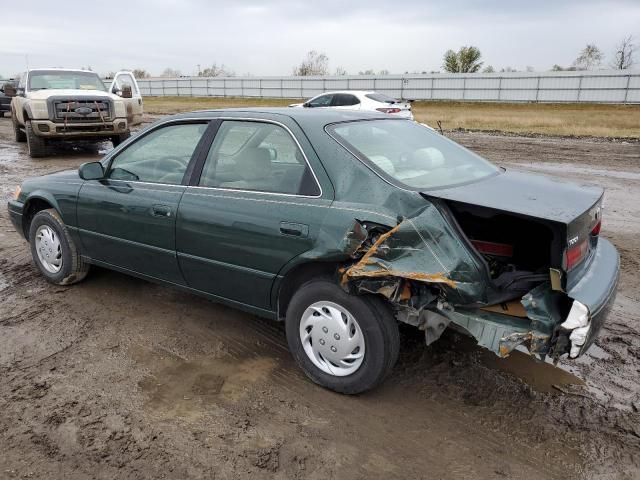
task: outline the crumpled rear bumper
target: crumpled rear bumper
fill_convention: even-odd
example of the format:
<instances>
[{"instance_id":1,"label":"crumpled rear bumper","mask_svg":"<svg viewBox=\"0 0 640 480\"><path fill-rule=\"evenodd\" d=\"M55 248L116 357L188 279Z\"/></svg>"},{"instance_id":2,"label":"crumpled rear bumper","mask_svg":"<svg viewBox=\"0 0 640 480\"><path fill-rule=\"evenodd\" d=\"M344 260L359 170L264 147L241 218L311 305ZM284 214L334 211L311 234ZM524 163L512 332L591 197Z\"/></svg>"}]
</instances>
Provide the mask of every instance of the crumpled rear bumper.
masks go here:
<instances>
[{"instance_id":1,"label":"crumpled rear bumper","mask_svg":"<svg viewBox=\"0 0 640 480\"><path fill-rule=\"evenodd\" d=\"M583 354L593 343L597 337L608 315L615 300L620 270L620 261L618 252L608 240L600 237L594 257L586 274L566 293L569 297L585 305L589 310L590 328L585 342L580 351L579 355Z\"/></svg>"}]
</instances>

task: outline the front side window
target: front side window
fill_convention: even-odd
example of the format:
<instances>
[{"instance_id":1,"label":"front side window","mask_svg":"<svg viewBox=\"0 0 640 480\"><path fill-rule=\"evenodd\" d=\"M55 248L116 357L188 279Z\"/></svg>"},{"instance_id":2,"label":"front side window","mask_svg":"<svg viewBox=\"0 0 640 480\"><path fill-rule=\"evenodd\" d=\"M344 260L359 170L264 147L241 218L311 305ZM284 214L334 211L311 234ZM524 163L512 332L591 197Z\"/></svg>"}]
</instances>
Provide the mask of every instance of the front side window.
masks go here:
<instances>
[{"instance_id":1,"label":"front side window","mask_svg":"<svg viewBox=\"0 0 640 480\"><path fill-rule=\"evenodd\" d=\"M499 173L499 169L488 161L441 135L419 124L405 120L375 120L335 124L327 128L328 132L355 154L370 165L378 172L407 187L418 190L424 189L441 188L475 181Z\"/></svg>"},{"instance_id":2,"label":"front side window","mask_svg":"<svg viewBox=\"0 0 640 480\"><path fill-rule=\"evenodd\" d=\"M32 91L47 89L47 90L62 89L97 90L106 91L104 84L98 75L92 72L47 70L45 71L33 71L29 73L29 90Z\"/></svg>"},{"instance_id":3,"label":"front side window","mask_svg":"<svg viewBox=\"0 0 640 480\"><path fill-rule=\"evenodd\" d=\"M179 124L162 127L146 135L130 145L117 155L113 161L107 177L116 180L135 181L170 184L181 184L188 165L199 141L207 127L207 123L196 123L194 124Z\"/></svg>"},{"instance_id":4,"label":"front side window","mask_svg":"<svg viewBox=\"0 0 640 480\"><path fill-rule=\"evenodd\" d=\"M311 107L327 107L331 106L331 105L334 95L330 94L326 95L322 95L313 99L312 100L308 102L308 106Z\"/></svg>"},{"instance_id":5,"label":"front side window","mask_svg":"<svg viewBox=\"0 0 640 480\"><path fill-rule=\"evenodd\" d=\"M199 186L289 194L316 195L320 193L302 153L291 135L283 127L273 124L254 121L224 121L220 127L206 159Z\"/></svg>"}]
</instances>

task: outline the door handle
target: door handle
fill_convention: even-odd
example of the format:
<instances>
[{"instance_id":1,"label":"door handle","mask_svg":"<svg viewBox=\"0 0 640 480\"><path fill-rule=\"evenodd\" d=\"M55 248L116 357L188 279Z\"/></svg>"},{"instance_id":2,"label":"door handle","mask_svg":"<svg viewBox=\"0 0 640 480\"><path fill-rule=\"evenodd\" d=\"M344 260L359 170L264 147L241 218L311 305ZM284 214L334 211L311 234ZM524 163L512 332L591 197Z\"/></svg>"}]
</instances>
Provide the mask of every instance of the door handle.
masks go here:
<instances>
[{"instance_id":1,"label":"door handle","mask_svg":"<svg viewBox=\"0 0 640 480\"><path fill-rule=\"evenodd\" d=\"M152 208L152 214L153 216L164 217L170 217L171 215L171 209L169 206L165 205L153 205Z\"/></svg>"},{"instance_id":2,"label":"door handle","mask_svg":"<svg viewBox=\"0 0 640 480\"><path fill-rule=\"evenodd\" d=\"M280 233L284 235L300 237L308 237L308 225L288 222L280 222Z\"/></svg>"}]
</instances>

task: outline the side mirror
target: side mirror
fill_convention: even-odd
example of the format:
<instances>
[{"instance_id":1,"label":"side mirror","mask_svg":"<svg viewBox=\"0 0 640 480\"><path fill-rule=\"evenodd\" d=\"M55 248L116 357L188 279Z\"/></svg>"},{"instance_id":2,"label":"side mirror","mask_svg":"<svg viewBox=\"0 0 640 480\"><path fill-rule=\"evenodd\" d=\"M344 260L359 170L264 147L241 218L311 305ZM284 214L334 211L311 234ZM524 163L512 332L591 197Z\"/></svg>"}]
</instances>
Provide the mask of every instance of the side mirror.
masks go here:
<instances>
[{"instance_id":1,"label":"side mirror","mask_svg":"<svg viewBox=\"0 0 640 480\"><path fill-rule=\"evenodd\" d=\"M308 102L304 102L302 106L306 108L310 108L311 106L312 105Z\"/></svg>"},{"instance_id":2,"label":"side mirror","mask_svg":"<svg viewBox=\"0 0 640 480\"><path fill-rule=\"evenodd\" d=\"M78 171L80 178L84 180L98 180L104 178L104 168L100 162L89 162L81 165Z\"/></svg>"},{"instance_id":3,"label":"side mirror","mask_svg":"<svg viewBox=\"0 0 640 480\"><path fill-rule=\"evenodd\" d=\"M131 98L133 97L131 85L125 84L122 88L120 95L123 98Z\"/></svg>"},{"instance_id":4,"label":"side mirror","mask_svg":"<svg viewBox=\"0 0 640 480\"><path fill-rule=\"evenodd\" d=\"M7 97L14 97L17 95L17 91L16 87L12 84L11 83L7 83L3 85L2 89L4 93Z\"/></svg>"}]
</instances>

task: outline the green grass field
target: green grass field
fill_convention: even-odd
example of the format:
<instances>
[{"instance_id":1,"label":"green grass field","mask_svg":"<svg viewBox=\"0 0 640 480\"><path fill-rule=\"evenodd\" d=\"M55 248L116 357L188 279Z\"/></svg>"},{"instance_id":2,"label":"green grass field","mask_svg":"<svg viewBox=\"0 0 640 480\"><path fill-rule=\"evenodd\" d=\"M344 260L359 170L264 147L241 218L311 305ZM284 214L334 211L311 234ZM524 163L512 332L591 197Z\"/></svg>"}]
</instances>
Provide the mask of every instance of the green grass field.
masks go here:
<instances>
[{"instance_id":1,"label":"green grass field","mask_svg":"<svg viewBox=\"0 0 640 480\"><path fill-rule=\"evenodd\" d=\"M568 104L534 104L463 102L434 102L418 101L413 103L413 111L417 120L436 127L439 120L444 130L463 129L483 131L498 131L511 133L571 136L615 137L640 138L640 105ZM284 106L301 100L293 99L229 98L209 97L200 98L192 97L144 97L145 111L152 114L164 114L211 108L262 106Z\"/></svg>"}]
</instances>

